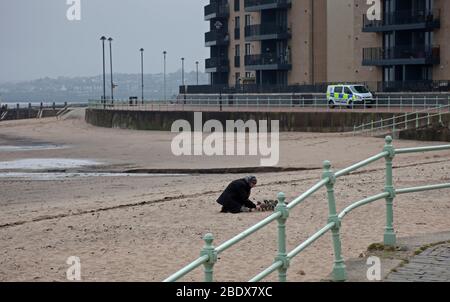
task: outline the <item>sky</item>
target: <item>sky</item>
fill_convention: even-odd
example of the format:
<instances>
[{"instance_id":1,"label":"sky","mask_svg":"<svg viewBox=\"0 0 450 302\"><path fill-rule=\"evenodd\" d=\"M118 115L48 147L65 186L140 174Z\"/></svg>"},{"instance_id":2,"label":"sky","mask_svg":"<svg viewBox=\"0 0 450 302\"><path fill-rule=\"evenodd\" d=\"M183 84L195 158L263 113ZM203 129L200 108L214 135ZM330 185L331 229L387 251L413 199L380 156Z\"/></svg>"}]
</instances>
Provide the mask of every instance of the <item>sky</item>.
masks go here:
<instances>
[{"instance_id":1,"label":"sky","mask_svg":"<svg viewBox=\"0 0 450 302\"><path fill-rule=\"evenodd\" d=\"M98 75L102 73L102 45L100 39L102 35L113 38L113 68L115 73L140 73L140 48L144 48L144 73L159 73L163 71L163 51L167 50L167 72L173 72L181 69L181 58L185 57L185 71L195 70L195 61L200 61L200 71L204 70L204 61L208 55L208 50L204 45L204 34L208 29L208 24L204 19L204 7L210 0L0 0L0 82L8 82L25 81L47 77L55 78L61 76L73 77ZM75 1L80 1L80 20L68 21L67 13ZM109 43L106 47L107 73L109 69Z\"/></svg>"}]
</instances>

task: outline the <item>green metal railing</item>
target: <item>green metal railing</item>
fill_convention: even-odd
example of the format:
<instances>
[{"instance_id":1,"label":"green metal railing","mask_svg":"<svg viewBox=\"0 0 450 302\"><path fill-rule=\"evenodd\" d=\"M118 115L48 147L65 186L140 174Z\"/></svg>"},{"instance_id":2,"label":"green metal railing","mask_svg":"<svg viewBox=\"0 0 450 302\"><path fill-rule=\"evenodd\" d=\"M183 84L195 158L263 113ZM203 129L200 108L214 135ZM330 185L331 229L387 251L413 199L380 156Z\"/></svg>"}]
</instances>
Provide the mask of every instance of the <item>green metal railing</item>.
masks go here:
<instances>
[{"instance_id":1,"label":"green metal railing","mask_svg":"<svg viewBox=\"0 0 450 302\"><path fill-rule=\"evenodd\" d=\"M171 276L164 280L164 282L175 282L203 264L204 268L205 282L213 282L213 268L218 259L218 255L277 219L278 225L278 251L273 264L250 280L250 282L259 282L277 270L279 282L287 282L287 273L292 259L331 230L334 252L333 280L338 281L343 281L347 280L346 268L341 251L340 229L345 216L356 209L379 200L386 199L386 225L384 231L384 245L389 246L396 246L396 236L393 223L394 216L393 205L396 195L449 188L450 183L400 189L395 189L393 181L393 160L396 155L425 152L450 150L450 145L413 148L395 149L392 144L392 139L389 135L385 140L386 142L383 152L335 173L331 169L331 164L328 160L324 162L322 180L287 205L285 201L285 193L278 193L279 202L273 214L218 247L213 247L213 234L208 234L204 237L205 245L199 258ZM327 191L329 213L328 220L325 226L291 251L287 253L286 244L286 224L290 211L325 186ZM378 194L353 203L338 214L336 205L334 189L338 178L345 176L361 168L385 158L386 165L385 184L384 191Z\"/></svg>"},{"instance_id":2,"label":"green metal railing","mask_svg":"<svg viewBox=\"0 0 450 302\"><path fill-rule=\"evenodd\" d=\"M386 119L382 119L363 124L359 126L355 126L353 131L353 135L370 133L372 135L382 130L392 131L393 135L396 131L406 130L410 128L412 123L412 128L416 129L423 125L424 123L420 121L426 120L426 125L431 125L433 118L438 117L439 123L442 124L443 120L443 115L450 113L450 105L441 106L441 105L435 108L430 108L414 112L395 115L391 118Z\"/></svg>"}]
</instances>

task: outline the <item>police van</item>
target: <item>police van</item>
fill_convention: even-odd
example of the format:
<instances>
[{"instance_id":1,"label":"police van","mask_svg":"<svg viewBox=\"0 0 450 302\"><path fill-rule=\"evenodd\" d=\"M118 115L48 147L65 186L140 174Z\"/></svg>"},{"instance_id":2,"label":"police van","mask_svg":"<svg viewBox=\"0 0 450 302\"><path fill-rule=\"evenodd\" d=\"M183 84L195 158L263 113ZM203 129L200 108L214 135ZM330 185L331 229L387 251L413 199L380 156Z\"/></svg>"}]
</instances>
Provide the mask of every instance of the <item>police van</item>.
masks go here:
<instances>
[{"instance_id":1,"label":"police van","mask_svg":"<svg viewBox=\"0 0 450 302\"><path fill-rule=\"evenodd\" d=\"M361 85L356 85L340 84L338 85L332 85L328 86L327 91L327 100L330 108L334 108L335 106L344 105L350 108L356 107L358 105L363 105L369 108L372 106L369 106L375 103L373 95L365 86Z\"/></svg>"}]
</instances>

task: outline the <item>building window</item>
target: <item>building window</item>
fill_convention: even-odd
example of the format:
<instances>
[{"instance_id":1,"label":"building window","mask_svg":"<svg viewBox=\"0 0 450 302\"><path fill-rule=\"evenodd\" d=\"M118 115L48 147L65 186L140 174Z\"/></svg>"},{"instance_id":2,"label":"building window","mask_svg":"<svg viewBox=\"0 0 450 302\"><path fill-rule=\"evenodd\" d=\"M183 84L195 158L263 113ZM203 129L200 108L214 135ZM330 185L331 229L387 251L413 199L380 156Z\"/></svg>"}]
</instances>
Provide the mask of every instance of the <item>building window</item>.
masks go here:
<instances>
[{"instance_id":1,"label":"building window","mask_svg":"<svg viewBox=\"0 0 450 302\"><path fill-rule=\"evenodd\" d=\"M251 15L247 14L246 16L245 14L245 26L250 26L251 24Z\"/></svg>"},{"instance_id":2,"label":"building window","mask_svg":"<svg viewBox=\"0 0 450 302\"><path fill-rule=\"evenodd\" d=\"M240 11L240 0L235 0L234 3L234 11L236 12Z\"/></svg>"},{"instance_id":3,"label":"building window","mask_svg":"<svg viewBox=\"0 0 450 302\"><path fill-rule=\"evenodd\" d=\"M241 17L237 16L235 18L235 39L238 40L240 39L240 18Z\"/></svg>"},{"instance_id":4,"label":"building window","mask_svg":"<svg viewBox=\"0 0 450 302\"><path fill-rule=\"evenodd\" d=\"M238 44L236 45L235 46L235 56L240 56L240 45Z\"/></svg>"},{"instance_id":5,"label":"building window","mask_svg":"<svg viewBox=\"0 0 450 302\"><path fill-rule=\"evenodd\" d=\"M246 43L245 46L245 55L251 55L251 45L250 43Z\"/></svg>"}]
</instances>

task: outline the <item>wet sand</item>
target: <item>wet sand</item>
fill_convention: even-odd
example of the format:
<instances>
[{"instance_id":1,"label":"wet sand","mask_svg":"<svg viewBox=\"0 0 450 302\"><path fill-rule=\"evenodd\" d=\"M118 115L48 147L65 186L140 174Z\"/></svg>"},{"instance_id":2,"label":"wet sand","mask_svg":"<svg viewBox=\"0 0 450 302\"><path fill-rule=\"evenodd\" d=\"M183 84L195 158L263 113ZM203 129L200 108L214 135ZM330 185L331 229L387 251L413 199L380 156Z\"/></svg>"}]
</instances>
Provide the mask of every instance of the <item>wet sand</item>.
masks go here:
<instances>
[{"instance_id":1,"label":"wet sand","mask_svg":"<svg viewBox=\"0 0 450 302\"><path fill-rule=\"evenodd\" d=\"M99 166L59 168L51 173L66 173L67 177L44 179L13 177L0 178L0 241L2 247L0 261L0 281L66 281L67 257L77 256L81 259L82 279L86 281L161 281L197 257L203 245L202 235L213 232L217 246L270 214L256 213L236 215L221 214L215 200L229 182L245 174L142 175L138 177L122 174L85 177L69 173L120 173L132 169L202 169L259 166L259 157L174 157L169 149L173 134L161 132L146 132L97 128L84 123L82 110L73 113L62 120L50 119L0 122L0 146L26 146L44 144L60 146L65 148L26 150L0 150L0 162L36 159L58 159L87 160L103 163ZM326 159L331 160L337 170L382 151L384 140L379 138L353 137L339 134L281 133L281 159L278 167L306 168L308 170L277 173L257 173L259 184L251 196L256 200L273 199L282 190L291 201L321 179L321 163ZM409 236L449 230L450 203L448 189L426 193L398 196L395 203L395 226L398 236ZM246 281L271 264L276 254L276 224L272 224L219 256L220 260L216 266L216 279L220 281ZM343 255L347 259L358 257L372 243L382 241L385 216L384 202L380 201L357 210L345 218L342 230ZM408 187L426 184L450 182L450 152L444 152L399 156L395 160L395 182L397 187ZM288 221L288 245L289 251L326 224L328 214L325 190L322 190L293 210ZM289 272L289 281L316 281L326 277L331 271L333 258L331 236L327 234L293 260ZM382 191L384 186L384 163L381 161L369 167L373 172L353 175L339 179L336 189L337 206L340 210L355 201ZM411 141L395 141L396 146L407 147L437 144ZM186 281L201 281L203 272L199 269L182 279ZM9 173L23 173L36 171L12 169ZM276 275L267 280L276 280Z\"/></svg>"}]
</instances>

